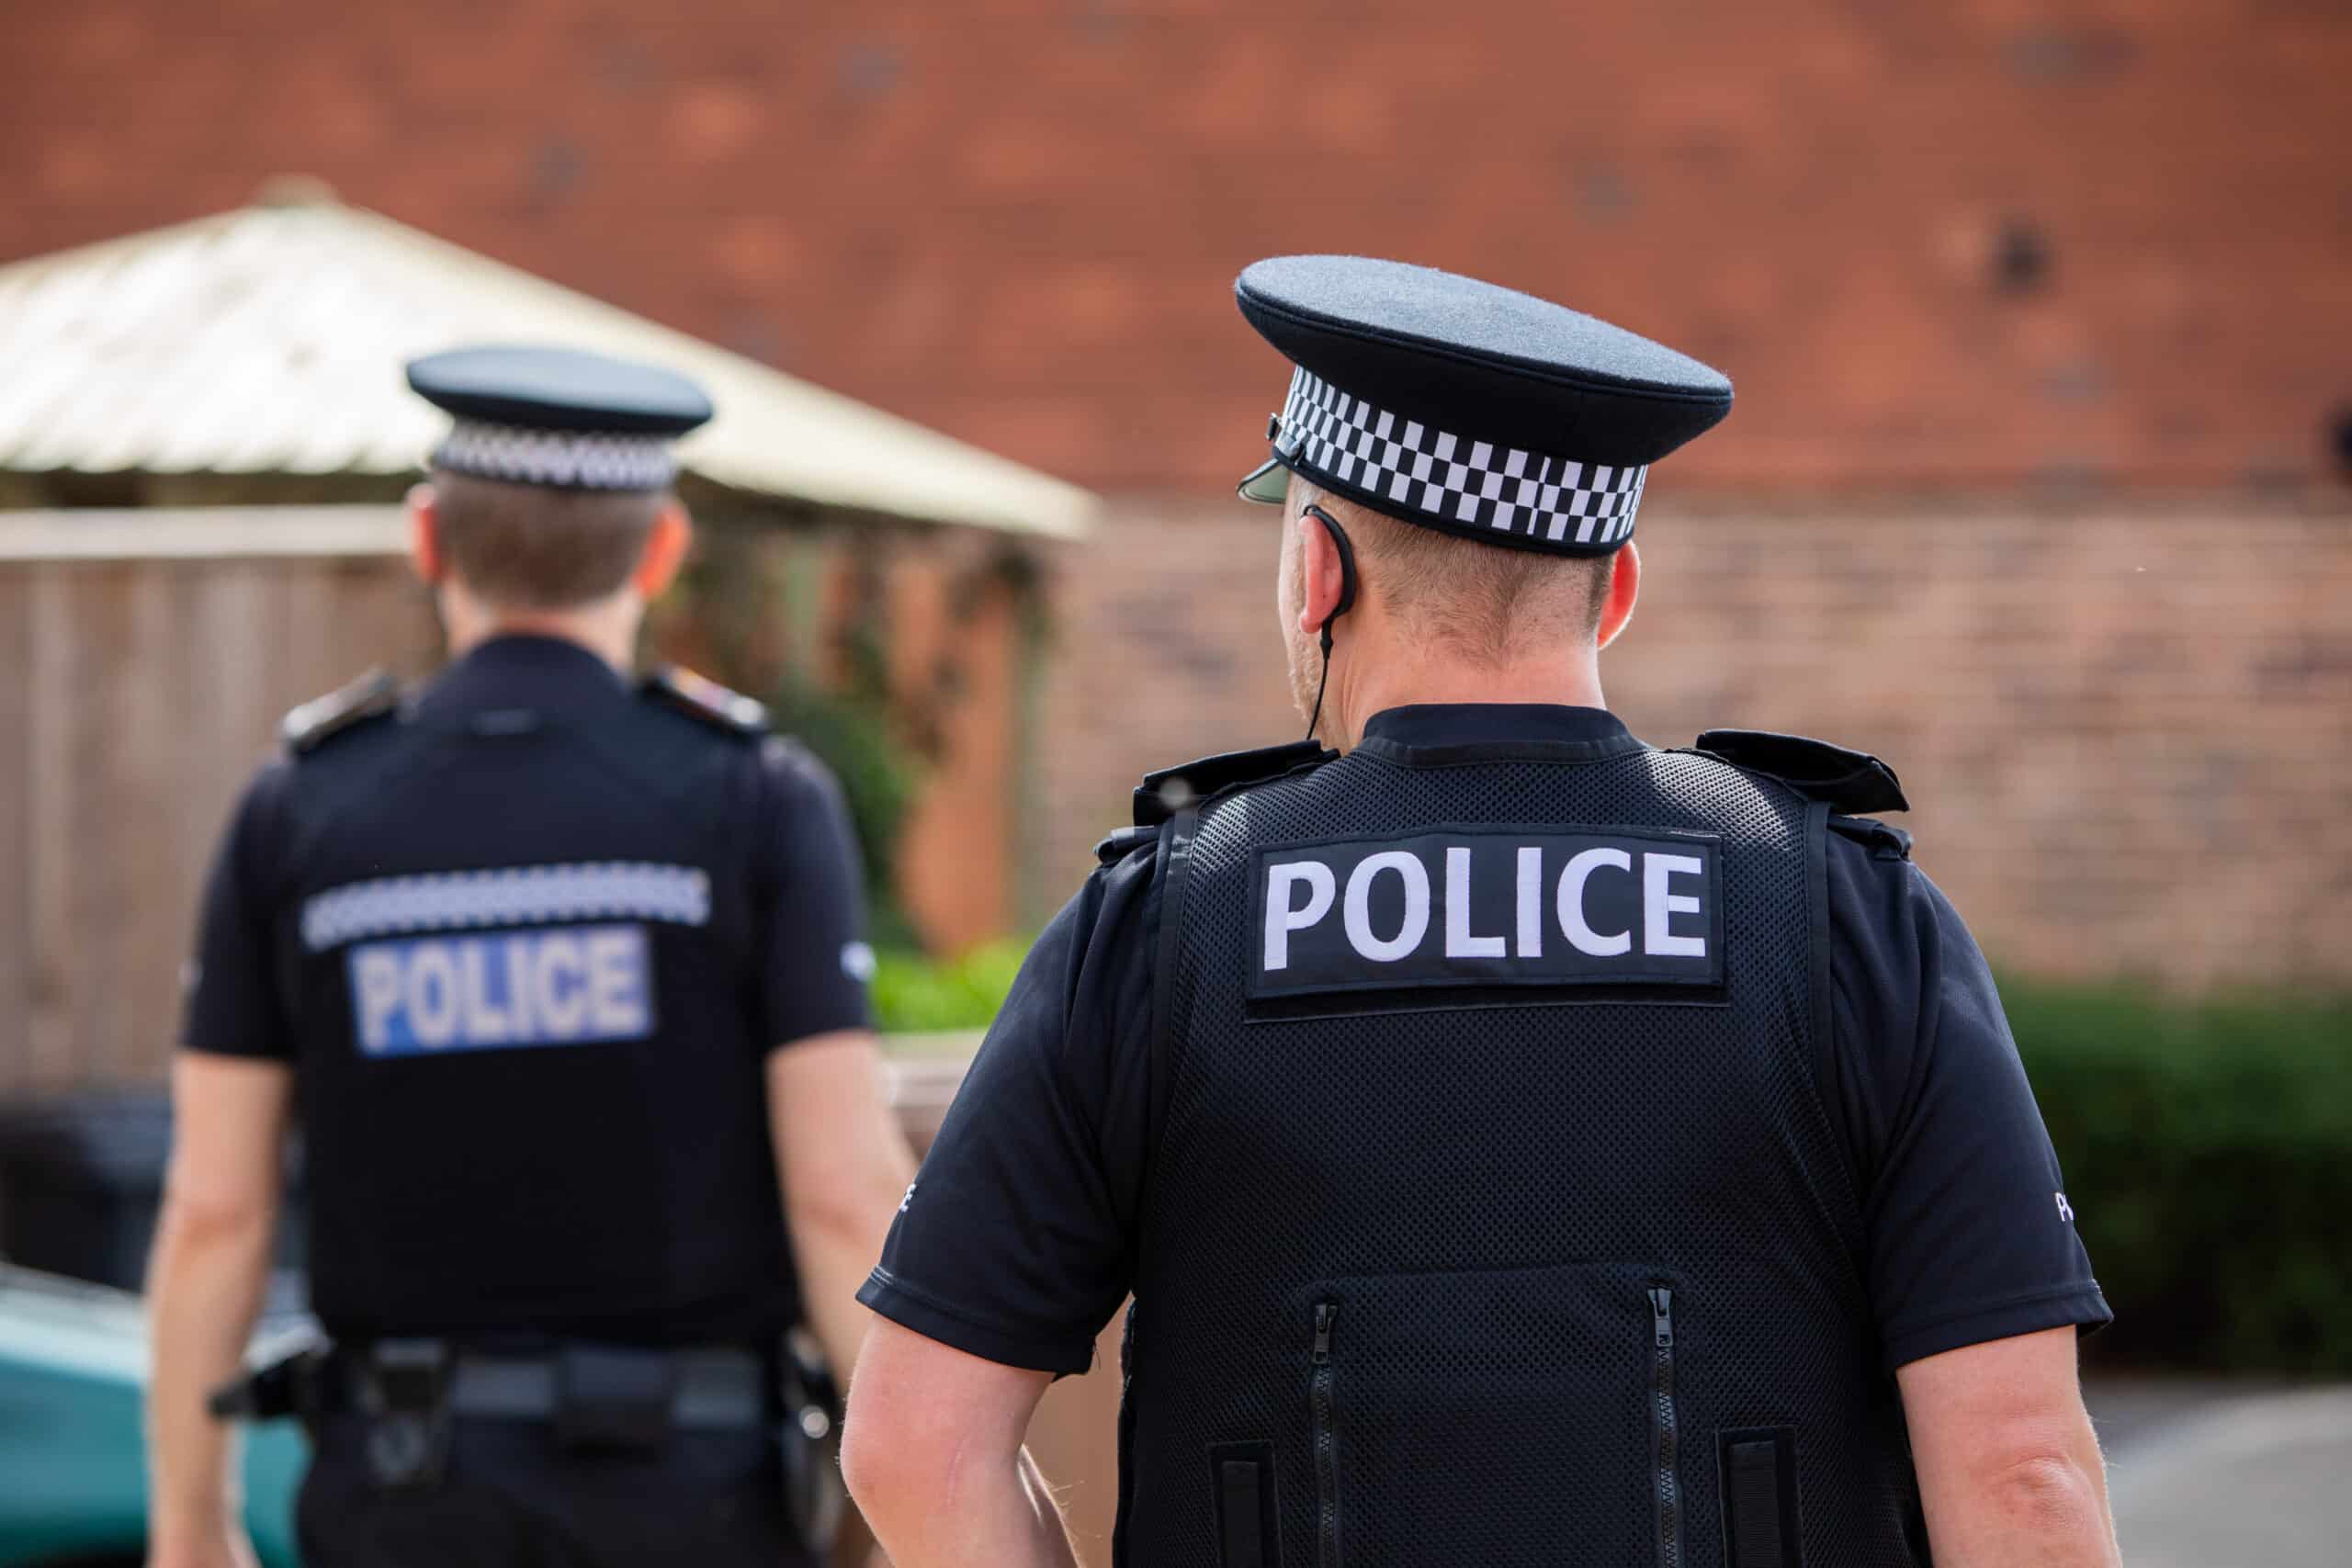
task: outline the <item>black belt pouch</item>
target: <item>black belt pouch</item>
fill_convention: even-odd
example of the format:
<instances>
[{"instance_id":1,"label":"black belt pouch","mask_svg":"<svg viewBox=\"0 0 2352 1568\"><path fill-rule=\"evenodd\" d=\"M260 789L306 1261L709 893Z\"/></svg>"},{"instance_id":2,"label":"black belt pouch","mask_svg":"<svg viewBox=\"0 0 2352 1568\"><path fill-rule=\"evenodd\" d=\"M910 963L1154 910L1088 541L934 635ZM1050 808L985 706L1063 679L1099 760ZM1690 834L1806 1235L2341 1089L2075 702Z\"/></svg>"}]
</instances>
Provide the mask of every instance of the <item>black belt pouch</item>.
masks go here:
<instances>
[{"instance_id":1,"label":"black belt pouch","mask_svg":"<svg viewBox=\"0 0 2352 1568\"><path fill-rule=\"evenodd\" d=\"M582 1345L563 1348L555 1356L556 1382L555 1437L563 1449L577 1450L651 1450L662 1447L670 1437L679 1377L675 1358L668 1351Z\"/></svg>"}]
</instances>

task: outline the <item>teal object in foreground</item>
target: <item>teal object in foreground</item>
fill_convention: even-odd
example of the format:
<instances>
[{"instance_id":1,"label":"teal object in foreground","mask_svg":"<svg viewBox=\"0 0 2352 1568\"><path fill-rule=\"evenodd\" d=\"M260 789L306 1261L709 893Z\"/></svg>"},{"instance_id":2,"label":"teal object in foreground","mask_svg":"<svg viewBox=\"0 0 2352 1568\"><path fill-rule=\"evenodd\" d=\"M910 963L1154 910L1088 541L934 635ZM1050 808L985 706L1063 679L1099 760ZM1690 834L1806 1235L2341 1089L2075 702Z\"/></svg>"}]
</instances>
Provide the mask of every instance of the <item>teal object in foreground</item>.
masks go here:
<instances>
[{"instance_id":1,"label":"teal object in foreground","mask_svg":"<svg viewBox=\"0 0 2352 1568\"><path fill-rule=\"evenodd\" d=\"M124 1292L0 1265L0 1568L72 1562L79 1568L139 1563L145 1554L146 1489L141 1422L148 1359L143 1312L138 1297ZM298 1427L278 1423L248 1428L243 1461L247 1524L265 1568L294 1568L293 1501L308 1456ZM273 1336L300 1325L295 1319L274 1321L265 1332Z\"/></svg>"}]
</instances>

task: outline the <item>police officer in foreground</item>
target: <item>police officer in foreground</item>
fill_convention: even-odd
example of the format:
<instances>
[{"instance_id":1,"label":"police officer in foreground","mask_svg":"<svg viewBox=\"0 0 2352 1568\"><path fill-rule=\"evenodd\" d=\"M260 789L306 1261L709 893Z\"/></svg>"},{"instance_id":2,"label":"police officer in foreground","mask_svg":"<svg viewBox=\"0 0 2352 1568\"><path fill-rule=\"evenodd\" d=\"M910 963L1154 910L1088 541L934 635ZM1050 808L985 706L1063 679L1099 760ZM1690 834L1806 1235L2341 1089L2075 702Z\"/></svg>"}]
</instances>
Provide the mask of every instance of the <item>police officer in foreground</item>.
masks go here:
<instances>
[{"instance_id":1,"label":"police officer in foreground","mask_svg":"<svg viewBox=\"0 0 2352 1568\"><path fill-rule=\"evenodd\" d=\"M2112 1563L2101 1463L2075 1382L2076 1333L2109 1318L1983 958L1899 833L1867 816L1905 805L1894 773L1869 756L1792 736L1714 730L1686 749L1646 747L1603 708L1596 657L1626 626L1639 578L1631 536L1649 465L1724 417L1732 389L1710 367L1542 299L1445 274L1363 258L1289 257L1253 265L1238 282L1242 313L1297 367L1267 464L1242 493L1284 507L1278 604L1309 742L1212 759L1148 777L1096 874L1040 938L860 1296L881 1315L853 1386L843 1459L853 1492L899 1568L1069 1563L1072 1549L1020 1438L1050 1379L1087 1369L1095 1336L1128 1293L1117 1560L1142 1568L1402 1568L1456 1563L1853 1568L1910 1563Z\"/></svg>"},{"instance_id":2,"label":"police officer in foreground","mask_svg":"<svg viewBox=\"0 0 2352 1568\"><path fill-rule=\"evenodd\" d=\"M153 1278L151 1562L175 1568L247 1560L215 1413L300 1413L316 1442L297 1527L311 1568L352 1564L808 1562L822 1413L786 1363L786 1335L802 1324L845 1374L866 1322L854 1299L912 1166L883 1100L867 1019L859 866L837 788L817 761L767 730L760 705L679 671L628 674L644 605L672 581L689 542L670 444L712 416L701 389L665 371L561 350L480 348L416 361L410 384L456 420L411 502L414 565L435 592L454 662L412 696L373 679L294 710L282 758L261 771L240 803L209 883L174 1093L176 1131ZM285 1132L299 1118L306 1149L311 1303L334 1347L207 1401L237 1373L266 1278Z\"/></svg>"}]
</instances>

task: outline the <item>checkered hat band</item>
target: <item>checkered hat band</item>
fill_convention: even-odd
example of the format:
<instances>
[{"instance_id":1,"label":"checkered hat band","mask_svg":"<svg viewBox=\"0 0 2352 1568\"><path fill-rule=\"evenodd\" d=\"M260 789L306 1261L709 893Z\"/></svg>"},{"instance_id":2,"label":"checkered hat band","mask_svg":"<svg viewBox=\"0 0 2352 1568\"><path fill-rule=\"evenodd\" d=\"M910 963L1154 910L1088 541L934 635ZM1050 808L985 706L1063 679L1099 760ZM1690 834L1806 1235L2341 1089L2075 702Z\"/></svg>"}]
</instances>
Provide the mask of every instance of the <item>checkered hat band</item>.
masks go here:
<instances>
[{"instance_id":1,"label":"checkered hat band","mask_svg":"<svg viewBox=\"0 0 2352 1568\"><path fill-rule=\"evenodd\" d=\"M571 433L524 428L460 419L431 457L432 465L453 472L502 481L605 491L639 491L666 489L676 474L676 466L667 438L605 433Z\"/></svg>"},{"instance_id":2,"label":"checkered hat band","mask_svg":"<svg viewBox=\"0 0 2352 1568\"><path fill-rule=\"evenodd\" d=\"M1468 439L1374 407L1300 367L1281 416L1274 446L1284 457L1317 474L1380 499L1390 508L1416 513L1462 531L1484 527L1570 547L1608 548L1631 536L1647 466L1592 465Z\"/></svg>"}]
</instances>

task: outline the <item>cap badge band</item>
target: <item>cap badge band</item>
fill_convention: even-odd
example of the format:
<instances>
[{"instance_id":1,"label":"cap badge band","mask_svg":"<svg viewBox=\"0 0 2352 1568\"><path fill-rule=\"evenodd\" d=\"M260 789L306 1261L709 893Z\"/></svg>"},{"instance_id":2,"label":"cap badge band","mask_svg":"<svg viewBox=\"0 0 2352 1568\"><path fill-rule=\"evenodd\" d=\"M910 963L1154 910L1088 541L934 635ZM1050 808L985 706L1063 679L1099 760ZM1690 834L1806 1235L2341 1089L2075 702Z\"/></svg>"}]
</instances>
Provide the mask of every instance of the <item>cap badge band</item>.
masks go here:
<instances>
[{"instance_id":1,"label":"cap badge band","mask_svg":"<svg viewBox=\"0 0 2352 1568\"><path fill-rule=\"evenodd\" d=\"M1464 438L1374 407L1301 367L1296 370L1273 440L1276 452L1314 477L1328 478L1461 531L1487 528L1561 544L1613 547L1632 533L1648 466L1593 465Z\"/></svg>"},{"instance_id":2,"label":"cap badge band","mask_svg":"<svg viewBox=\"0 0 2352 1568\"><path fill-rule=\"evenodd\" d=\"M578 433L531 429L460 418L431 457L432 465L452 472L508 482L622 491L659 491L669 486L677 473L668 437L600 433Z\"/></svg>"}]
</instances>

